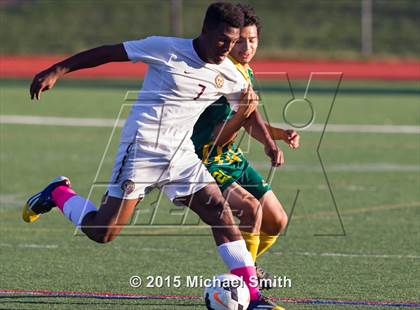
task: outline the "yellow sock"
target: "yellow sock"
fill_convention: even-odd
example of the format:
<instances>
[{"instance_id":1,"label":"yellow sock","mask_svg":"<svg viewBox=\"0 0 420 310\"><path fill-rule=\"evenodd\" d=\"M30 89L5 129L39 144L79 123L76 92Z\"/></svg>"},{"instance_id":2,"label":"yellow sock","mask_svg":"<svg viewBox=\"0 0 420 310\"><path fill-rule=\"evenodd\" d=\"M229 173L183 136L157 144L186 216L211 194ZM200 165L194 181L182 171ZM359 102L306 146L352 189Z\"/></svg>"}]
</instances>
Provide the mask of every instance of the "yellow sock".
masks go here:
<instances>
[{"instance_id":1,"label":"yellow sock","mask_svg":"<svg viewBox=\"0 0 420 310\"><path fill-rule=\"evenodd\" d=\"M278 235L271 235L267 234L262 231L260 233L260 240L258 250L256 256L257 257L261 256L264 253L274 244L278 237Z\"/></svg>"},{"instance_id":2,"label":"yellow sock","mask_svg":"<svg viewBox=\"0 0 420 310\"><path fill-rule=\"evenodd\" d=\"M260 240L259 234L242 231L241 232L241 233L246 243L247 248L250 253L255 263L255 261L257 256L257 252L259 248Z\"/></svg>"}]
</instances>

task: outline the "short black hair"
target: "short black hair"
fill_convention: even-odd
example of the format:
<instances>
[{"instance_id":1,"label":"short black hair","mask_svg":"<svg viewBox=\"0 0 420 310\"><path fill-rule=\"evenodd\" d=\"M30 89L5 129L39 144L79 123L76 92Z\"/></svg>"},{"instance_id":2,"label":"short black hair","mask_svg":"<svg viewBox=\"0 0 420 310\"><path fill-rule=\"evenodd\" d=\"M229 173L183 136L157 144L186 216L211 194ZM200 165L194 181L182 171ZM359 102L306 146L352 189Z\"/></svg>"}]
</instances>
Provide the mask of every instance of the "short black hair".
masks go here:
<instances>
[{"instance_id":1,"label":"short black hair","mask_svg":"<svg viewBox=\"0 0 420 310\"><path fill-rule=\"evenodd\" d=\"M217 2L211 4L207 9L203 24L203 28L210 29L216 27L221 23L225 23L232 27L237 28L242 28L244 23L244 14L238 6L231 3L223 2Z\"/></svg>"},{"instance_id":2,"label":"short black hair","mask_svg":"<svg viewBox=\"0 0 420 310\"><path fill-rule=\"evenodd\" d=\"M237 4L237 7L241 10L244 15L244 22L243 27L251 26L254 25L257 27L257 31L258 35L260 34L261 26L259 17L257 16L253 7L249 5L245 4Z\"/></svg>"}]
</instances>

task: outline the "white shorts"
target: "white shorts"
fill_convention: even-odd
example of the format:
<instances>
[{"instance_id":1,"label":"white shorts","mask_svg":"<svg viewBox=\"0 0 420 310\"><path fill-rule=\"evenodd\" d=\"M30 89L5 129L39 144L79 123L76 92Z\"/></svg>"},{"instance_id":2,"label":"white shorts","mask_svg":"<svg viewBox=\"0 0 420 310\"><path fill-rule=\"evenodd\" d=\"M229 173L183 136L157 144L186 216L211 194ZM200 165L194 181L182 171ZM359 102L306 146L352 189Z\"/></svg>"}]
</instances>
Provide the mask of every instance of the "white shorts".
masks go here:
<instances>
[{"instance_id":1,"label":"white shorts","mask_svg":"<svg viewBox=\"0 0 420 310\"><path fill-rule=\"evenodd\" d=\"M188 196L200 190L210 183L216 182L191 148L175 150L162 146L158 146L136 142L130 143L122 142L119 147L112 172L112 176L108 188L108 196L126 199L137 199L142 198L154 188L160 188L173 203L176 198Z\"/></svg>"}]
</instances>

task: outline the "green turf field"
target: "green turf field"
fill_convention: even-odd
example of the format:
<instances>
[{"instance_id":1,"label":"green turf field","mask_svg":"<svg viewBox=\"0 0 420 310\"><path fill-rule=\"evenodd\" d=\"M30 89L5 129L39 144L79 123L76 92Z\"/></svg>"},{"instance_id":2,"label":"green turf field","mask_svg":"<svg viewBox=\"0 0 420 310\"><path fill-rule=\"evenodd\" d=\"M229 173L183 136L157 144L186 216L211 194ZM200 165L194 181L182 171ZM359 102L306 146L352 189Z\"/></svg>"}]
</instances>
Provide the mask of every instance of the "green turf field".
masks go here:
<instances>
[{"instance_id":1,"label":"green turf field","mask_svg":"<svg viewBox=\"0 0 420 310\"><path fill-rule=\"evenodd\" d=\"M290 222L286 233L260 260L261 265L276 276L286 276L292 280L292 287L269 291L273 297L291 299L280 303L289 309L391 309L387 307L367 305L295 303L298 299L339 300L366 302L420 303L420 137L418 133L400 133L401 126L420 126L420 92L418 84L410 83L343 82L332 109L334 83L315 83L307 97L315 110L314 123L322 126L328 117L330 125L343 125L344 132L307 130L300 131L302 148L294 151L283 148L286 158L285 166L274 171L272 186L289 214ZM29 226L20 219L21 207L28 195L37 191L56 175L65 175L71 178L75 190L97 202L105 189L101 183L108 180L120 129L113 131L111 126L52 126L23 124L0 123L1 146L0 173L0 290L44 290L48 291L103 292L125 294L201 296L203 288L170 287L132 288L129 284L130 276L180 276L183 282L188 275L209 277L226 271L207 228L183 208L173 207L164 196L158 206L159 192L154 190L141 204L132 222L115 241L105 245L96 244L75 231L72 225L56 210ZM137 91L136 83L123 81L61 81L53 91L44 94L41 102L30 102L28 94L29 81L4 81L0 82L0 115L106 119L115 119L123 106L121 116L127 115L129 102L125 100L127 90ZM43 297L0 294L0 309L205 309L201 300L146 300ZM262 103L271 122L283 123L282 109L292 97L284 82L270 83L270 91L262 92ZM262 147L245 136L240 146L263 175L269 175L270 169ZM287 119L294 123L305 123L311 116L307 105L297 103L288 110ZM295 98L302 98L305 83L299 81ZM374 132L357 132L356 127L370 124ZM318 146L330 187L328 185L317 154ZM330 192L334 195L339 214L338 216ZM389 133L376 132L385 128Z\"/></svg>"}]
</instances>

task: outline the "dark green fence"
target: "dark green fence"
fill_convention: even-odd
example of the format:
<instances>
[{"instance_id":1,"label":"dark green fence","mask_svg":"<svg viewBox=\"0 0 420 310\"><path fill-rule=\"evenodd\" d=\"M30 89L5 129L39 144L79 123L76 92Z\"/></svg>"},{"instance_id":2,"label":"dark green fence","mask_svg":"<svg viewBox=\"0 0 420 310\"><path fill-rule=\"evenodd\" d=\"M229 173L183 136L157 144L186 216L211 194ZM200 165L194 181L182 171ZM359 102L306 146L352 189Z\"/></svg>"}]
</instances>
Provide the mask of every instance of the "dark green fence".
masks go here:
<instances>
[{"instance_id":1,"label":"dark green fence","mask_svg":"<svg viewBox=\"0 0 420 310\"><path fill-rule=\"evenodd\" d=\"M101 44L119 42L129 39L141 38L150 35L171 35L170 0L56 0L1 0L0 5L0 52L9 54L70 53ZM260 55L286 56L293 57L318 56L357 57L361 56L361 4L363 0L286 0L250 0L245 2L253 5L263 21ZM372 0L372 47L374 55L390 55L415 57L420 55L420 0ZM210 1L190 0L183 0L181 15L182 30L185 37L194 37L200 32L202 19L206 8Z\"/></svg>"}]
</instances>

